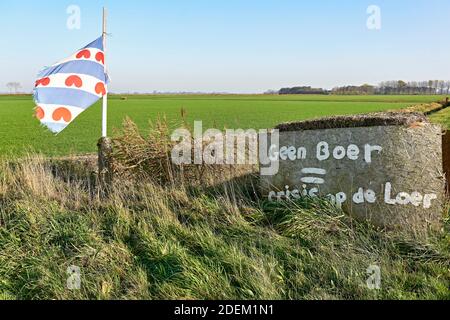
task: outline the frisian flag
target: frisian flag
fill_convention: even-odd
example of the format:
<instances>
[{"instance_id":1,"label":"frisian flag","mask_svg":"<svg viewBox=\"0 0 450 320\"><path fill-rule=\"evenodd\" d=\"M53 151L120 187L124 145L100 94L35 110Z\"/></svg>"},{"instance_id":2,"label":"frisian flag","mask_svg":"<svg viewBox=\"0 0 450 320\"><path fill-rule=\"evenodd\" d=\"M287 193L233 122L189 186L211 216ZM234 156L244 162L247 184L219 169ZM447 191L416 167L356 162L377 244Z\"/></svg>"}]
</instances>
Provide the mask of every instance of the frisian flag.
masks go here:
<instances>
[{"instance_id":1,"label":"frisian flag","mask_svg":"<svg viewBox=\"0 0 450 320\"><path fill-rule=\"evenodd\" d=\"M59 133L67 127L75 118L105 95L107 92L108 77L105 70L105 59L102 36L68 58L52 66L48 67L41 71L35 84L34 93L34 100L36 105L35 114L42 124L55 134Z\"/></svg>"}]
</instances>

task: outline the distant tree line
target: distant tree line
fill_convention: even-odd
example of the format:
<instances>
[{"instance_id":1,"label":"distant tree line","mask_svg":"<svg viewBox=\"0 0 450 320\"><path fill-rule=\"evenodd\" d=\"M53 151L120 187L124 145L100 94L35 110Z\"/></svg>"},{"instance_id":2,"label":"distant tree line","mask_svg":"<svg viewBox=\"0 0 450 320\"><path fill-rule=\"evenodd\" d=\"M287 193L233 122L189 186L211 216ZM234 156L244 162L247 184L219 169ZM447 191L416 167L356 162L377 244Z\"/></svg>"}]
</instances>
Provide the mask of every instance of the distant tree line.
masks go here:
<instances>
[{"instance_id":1,"label":"distant tree line","mask_svg":"<svg viewBox=\"0 0 450 320\"><path fill-rule=\"evenodd\" d=\"M278 91L278 94L282 95L291 94L327 94L329 93L325 90L321 88L313 88L309 86L299 86L301 87L283 88Z\"/></svg>"},{"instance_id":2,"label":"distant tree line","mask_svg":"<svg viewBox=\"0 0 450 320\"><path fill-rule=\"evenodd\" d=\"M439 80L417 81L406 82L401 80L397 80L395 81L388 81L382 82L377 86L373 86L366 84L359 86L346 86L334 88L331 92L334 94L339 94L343 95L347 94L366 95L374 94L379 95L401 95L405 94L412 95L432 95L439 94L444 95L450 93L450 81Z\"/></svg>"},{"instance_id":3,"label":"distant tree line","mask_svg":"<svg viewBox=\"0 0 450 320\"><path fill-rule=\"evenodd\" d=\"M365 84L361 86L347 86L337 87L333 88L331 92L332 94L343 95L372 95L377 94L377 87L371 85Z\"/></svg>"},{"instance_id":4,"label":"distant tree line","mask_svg":"<svg viewBox=\"0 0 450 320\"><path fill-rule=\"evenodd\" d=\"M364 84L360 86L346 86L336 87L331 90L327 90L322 88L313 88L310 86L300 86L288 88L283 88L277 91L273 90L266 91L265 94L277 94L281 95L294 94L325 94L348 95L401 95L405 94L412 95L433 95L437 94L446 95L450 94L450 81L439 80L417 81L406 82L401 80L396 80L394 81L385 81L376 86L368 84Z\"/></svg>"}]
</instances>

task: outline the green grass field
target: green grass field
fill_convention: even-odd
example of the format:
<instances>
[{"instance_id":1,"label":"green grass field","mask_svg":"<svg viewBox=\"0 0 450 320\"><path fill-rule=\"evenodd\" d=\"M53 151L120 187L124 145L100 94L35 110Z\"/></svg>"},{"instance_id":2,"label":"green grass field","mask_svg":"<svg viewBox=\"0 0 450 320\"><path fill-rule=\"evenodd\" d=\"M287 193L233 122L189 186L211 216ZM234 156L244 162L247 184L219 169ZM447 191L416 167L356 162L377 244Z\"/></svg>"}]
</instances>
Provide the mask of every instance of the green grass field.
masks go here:
<instances>
[{"instance_id":1,"label":"green grass field","mask_svg":"<svg viewBox=\"0 0 450 320\"><path fill-rule=\"evenodd\" d=\"M122 100L120 96L111 96L109 103L109 124L110 134L121 125L124 118L128 115L140 128L145 129L149 120L153 120L165 116L175 126L181 122L181 108L187 110L187 119L191 124L195 120L202 120L205 128L269 128L283 122L301 120L331 115L363 113L403 108L415 104L436 101L443 98L438 96L276 96L254 95L160 95L156 96L127 96L127 100ZM101 105L98 103L85 112L60 135L55 136L40 126L38 121L33 117L33 102L31 96L0 96L0 156L19 156L29 152L41 152L47 155L83 154L96 151L96 143L101 131Z\"/></svg>"}]
</instances>

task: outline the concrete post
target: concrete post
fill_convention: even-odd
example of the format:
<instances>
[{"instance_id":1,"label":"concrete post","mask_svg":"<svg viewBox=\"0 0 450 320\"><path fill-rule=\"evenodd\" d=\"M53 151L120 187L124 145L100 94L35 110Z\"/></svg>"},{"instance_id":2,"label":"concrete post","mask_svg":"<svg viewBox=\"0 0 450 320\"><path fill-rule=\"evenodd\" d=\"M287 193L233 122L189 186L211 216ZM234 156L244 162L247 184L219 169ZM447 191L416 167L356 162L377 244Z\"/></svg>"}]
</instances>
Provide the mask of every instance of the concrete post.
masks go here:
<instances>
[{"instance_id":1,"label":"concrete post","mask_svg":"<svg viewBox=\"0 0 450 320\"><path fill-rule=\"evenodd\" d=\"M113 178L112 155L112 142L110 138L104 137L99 140L97 145L98 147L98 165L99 189L101 194L107 195L111 189L113 184Z\"/></svg>"}]
</instances>

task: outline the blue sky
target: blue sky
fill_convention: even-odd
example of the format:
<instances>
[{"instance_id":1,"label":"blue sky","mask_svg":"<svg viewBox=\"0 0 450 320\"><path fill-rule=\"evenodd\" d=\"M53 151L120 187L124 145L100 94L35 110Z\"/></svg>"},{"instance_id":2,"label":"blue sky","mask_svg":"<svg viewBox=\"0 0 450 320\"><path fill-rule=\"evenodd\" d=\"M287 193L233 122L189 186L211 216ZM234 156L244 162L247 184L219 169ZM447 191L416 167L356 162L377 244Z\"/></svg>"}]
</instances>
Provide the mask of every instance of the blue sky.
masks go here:
<instances>
[{"instance_id":1,"label":"blue sky","mask_svg":"<svg viewBox=\"0 0 450 320\"><path fill-rule=\"evenodd\" d=\"M309 85L330 88L337 85L371 83L396 79L412 80L435 79L450 79L450 0L348 0L344 1L328 0L307 1L293 0L211 0L90 1L84 0L62 1L39 1L1 0L0 5L0 20L2 47L0 51L0 91L6 91L6 82L19 81L26 91L31 91L36 75L41 68L64 58L101 35L101 10L103 5L108 6L109 14L108 64L112 80L111 90L117 92L189 91L250 93L297 85ZM381 10L381 30L370 30L365 26L369 16L366 11L369 5L378 5ZM69 30L66 25L69 15L66 11L69 5L77 5L81 10L81 30Z\"/></svg>"}]
</instances>

